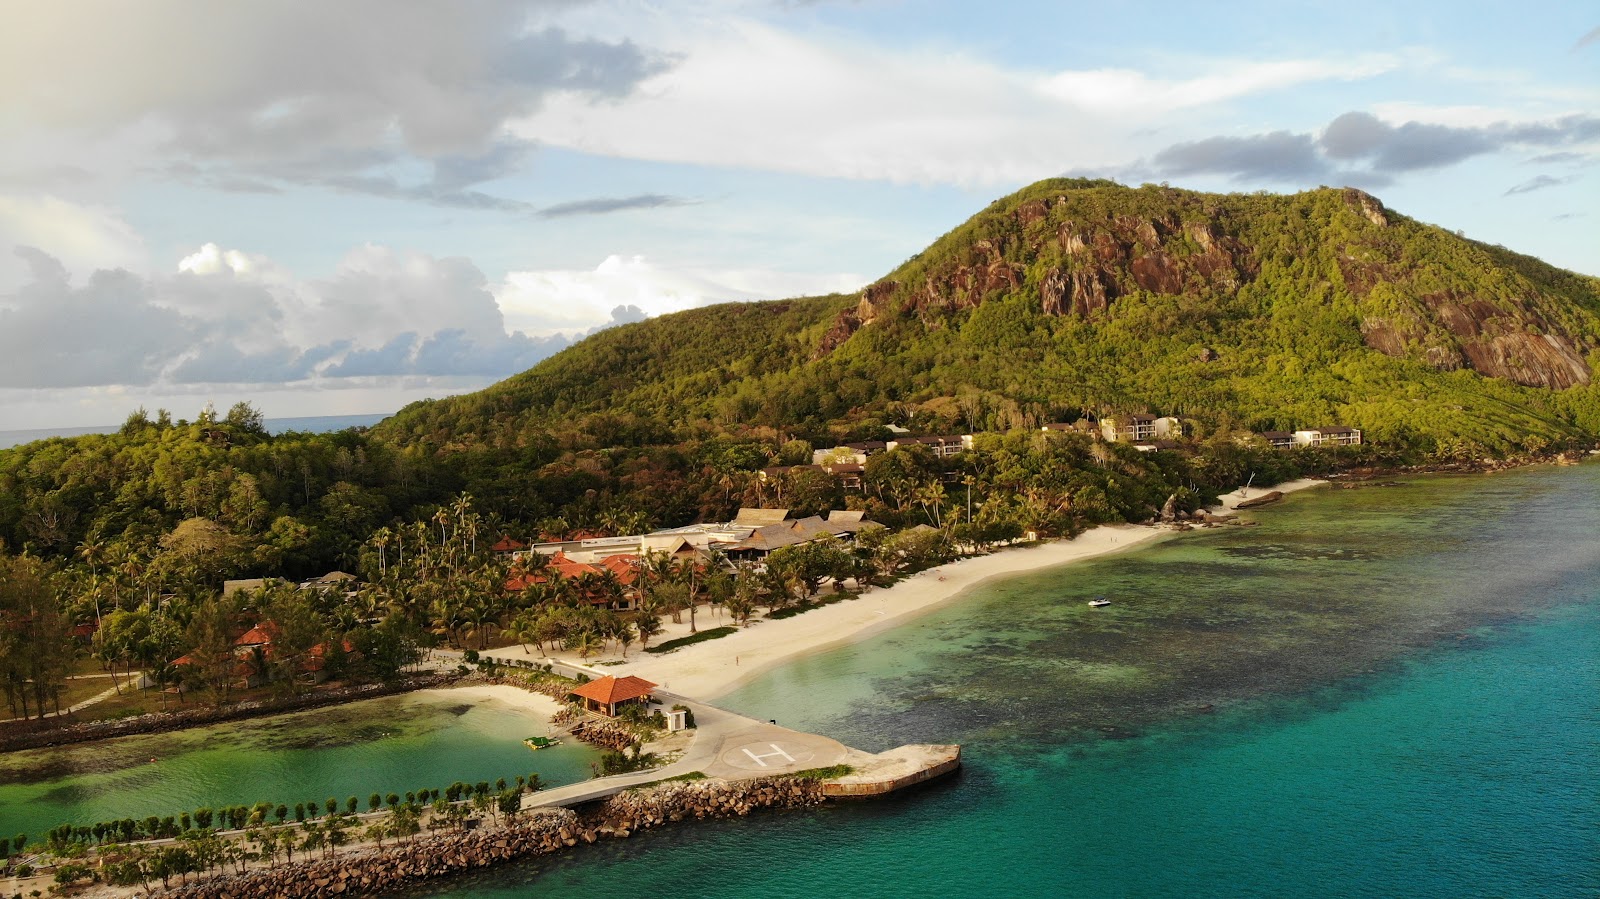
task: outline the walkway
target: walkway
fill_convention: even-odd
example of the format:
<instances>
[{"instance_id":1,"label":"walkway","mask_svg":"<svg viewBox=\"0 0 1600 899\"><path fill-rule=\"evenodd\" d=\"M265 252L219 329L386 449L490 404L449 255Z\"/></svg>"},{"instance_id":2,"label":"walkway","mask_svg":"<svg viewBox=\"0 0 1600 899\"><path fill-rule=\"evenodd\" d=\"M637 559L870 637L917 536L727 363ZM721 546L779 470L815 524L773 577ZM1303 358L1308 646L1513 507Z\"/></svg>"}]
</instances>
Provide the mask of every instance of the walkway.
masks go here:
<instances>
[{"instance_id":1,"label":"walkway","mask_svg":"<svg viewBox=\"0 0 1600 899\"><path fill-rule=\"evenodd\" d=\"M72 705L58 713L54 712L47 713L32 720L37 720L71 714L87 707L103 701L119 693L119 688L113 687L73 705ZM109 675L96 674L68 676L67 680L74 680L109 677ZM17 718L0 718L0 723L22 720ZM142 676L144 672L138 672L135 677Z\"/></svg>"},{"instance_id":2,"label":"walkway","mask_svg":"<svg viewBox=\"0 0 1600 899\"><path fill-rule=\"evenodd\" d=\"M530 795L524 798L524 808L576 805L612 796L629 788L695 772L712 777L732 780L786 774L863 759L867 756L832 739L763 722L659 689L652 692L657 701L669 706L681 704L691 709L696 725L690 745L679 759L668 765L644 771L595 779Z\"/></svg>"}]
</instances>

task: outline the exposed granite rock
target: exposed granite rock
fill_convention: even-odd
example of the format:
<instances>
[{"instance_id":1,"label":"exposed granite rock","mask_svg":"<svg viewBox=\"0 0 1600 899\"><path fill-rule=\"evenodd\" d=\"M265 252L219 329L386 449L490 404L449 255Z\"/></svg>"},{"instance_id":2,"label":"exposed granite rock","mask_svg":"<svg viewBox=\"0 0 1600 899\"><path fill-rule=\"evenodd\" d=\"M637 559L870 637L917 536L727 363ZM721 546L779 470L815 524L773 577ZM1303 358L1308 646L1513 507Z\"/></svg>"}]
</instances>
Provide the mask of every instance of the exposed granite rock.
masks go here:
<instances>
[{"instance_id":1,"label":"exposed granite rock","mask_svg":"<svg viewBox=\"0 0 1600 899\"><path fill-rule=\"evenodd\" d=\"M1468 367L1483 375L1509 380L1522 385L1559 389L1588 383L1591 375L1584 355L1594 349L1552 329L1533 306L1507 309L1488 301L1466 297L1455 291L1443 291L1418 297L1416 310L1363 318L1359 327L1367 346L1394 357L1404 357L1416 350L1427 364L1444 371Z\"/></svg>"},{"instance_id":2,"label":"exposed granite rock","mask_svg":"<svg viewBox=\"0 0 1600 899\"><path fill-rule=\"evenodd\" d=\"M1355 208L1370 222L1379 227L1387 227L1390 223L1386 209L1380 201L1363 191L1353 188L1346 188L1344 192L1345 201Z\"/></svg>"}]
</instances>

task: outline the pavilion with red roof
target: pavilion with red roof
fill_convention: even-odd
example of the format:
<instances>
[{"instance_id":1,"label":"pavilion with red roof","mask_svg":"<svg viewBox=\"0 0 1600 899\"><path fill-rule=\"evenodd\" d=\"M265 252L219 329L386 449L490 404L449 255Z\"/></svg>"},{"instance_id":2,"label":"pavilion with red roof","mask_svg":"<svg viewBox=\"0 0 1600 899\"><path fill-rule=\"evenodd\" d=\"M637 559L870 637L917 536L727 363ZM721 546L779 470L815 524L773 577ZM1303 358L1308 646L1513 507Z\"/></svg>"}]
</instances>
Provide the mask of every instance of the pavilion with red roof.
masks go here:
<instances>
[{"instance_id":1,"label":"pavilion with red roof","mask_svg":"<svg viewBox=\"0 0 1600 899\"><path fill-rule=\"evenodd\" d=\"M527 549L527 544L508 536L504 536L491 547L491 551L497 554L507 555L522 551Z\"/></svg>"},{"instance_id":2,"label":"pavilion with red roof","mask_svg":"<svg viewBox=\"0 0 1600 899\"><path fill-rule=\"evenodd\" d=\"M629 703L643 704L649 701L651 691L658 685L634 676L627 676L619 679L613 676L606 676L582 685L572 690L569 695L578 697L583 701L585 709L608 717L616 717L620 708Z\"/></svg>"}]
</instances>

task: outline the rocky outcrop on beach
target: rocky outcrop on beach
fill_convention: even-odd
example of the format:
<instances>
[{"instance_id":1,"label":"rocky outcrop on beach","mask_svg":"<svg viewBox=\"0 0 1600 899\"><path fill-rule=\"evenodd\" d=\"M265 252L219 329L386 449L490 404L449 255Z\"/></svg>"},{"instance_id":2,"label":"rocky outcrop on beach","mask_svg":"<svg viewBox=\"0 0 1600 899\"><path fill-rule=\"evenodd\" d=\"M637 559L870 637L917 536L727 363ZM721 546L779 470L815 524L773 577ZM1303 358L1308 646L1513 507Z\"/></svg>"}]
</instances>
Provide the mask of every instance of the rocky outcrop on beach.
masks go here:
<instances>
[{"instance_id":1,"label":"rocky outcrop on beach","mask_svg":"<svg viewBox=\"0 0 1600 899\"><path fill-rule=\"evenodd\" d=\"M626 750L640 739L634 731L621 723L587 718L572 726L570 730L573 736L582 741L599 747L619 751Z\"/></svg>"},{"instance_id":2,"label":"rocky outcrop on beach","mask_svg":"<svg viewBox=\"0 0 1600 899\"><path fill-rule=\"evenodd\" d=\"M1248 509L1268 505L1277 502L1282 499L1284 494L1278 491L1270 491L1261 495L1240 501L1233 507L1237 510Z\"/></svg>"},{"instance_id":3,"label":"rocky outcrop on beach","mask_svg":"<svg viewBox=\"0 0 1600 899\"><path fill-rule=\"evenodd\" d=\"M761 809L806 807L824 801L818 780L797 778L768 778L748 781L701 781L663 784L618 794L583 815L562 808L524 813L517 821L496 828L445 833L326 859L283 865L152 891L151 899L262 899L365 895L400 889L420 881L457 874L514 860L549 854L606 839L624 839L640 831L684 820L741 817Z\"/></svg>"}]
</instances>

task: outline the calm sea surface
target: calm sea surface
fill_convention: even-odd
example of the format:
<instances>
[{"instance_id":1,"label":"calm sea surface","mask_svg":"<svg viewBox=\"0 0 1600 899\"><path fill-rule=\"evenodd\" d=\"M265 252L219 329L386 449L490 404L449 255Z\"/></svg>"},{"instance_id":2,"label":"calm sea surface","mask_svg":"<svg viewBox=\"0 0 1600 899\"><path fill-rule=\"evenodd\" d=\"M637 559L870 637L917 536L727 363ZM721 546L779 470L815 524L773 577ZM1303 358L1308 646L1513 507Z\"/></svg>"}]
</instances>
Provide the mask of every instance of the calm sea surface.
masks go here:
<instances>
[{"instance_id":1,"label":"calm sea surface","mask_svg":"<svg viewBox=\"0 0 1600 899\"><path fill-rule=\"evenodd\" d=\"M1477 477L1405 479L1400 486L1313 490L1257 515L1261 527L1195 532L1134 553L981 587L969 600L874 639L789 665L727 698L733 708L876 750L911 741L960 741L967 763L960 776L896 799L673 828L551 861L527 862L417 896L645 896L666 887L686 895L736 897L935 896L1594 897L1600 887L1600 464ZM1103 594L1116 605L1091 613L1085 601Z\"/></svg>"}]
</instances>

